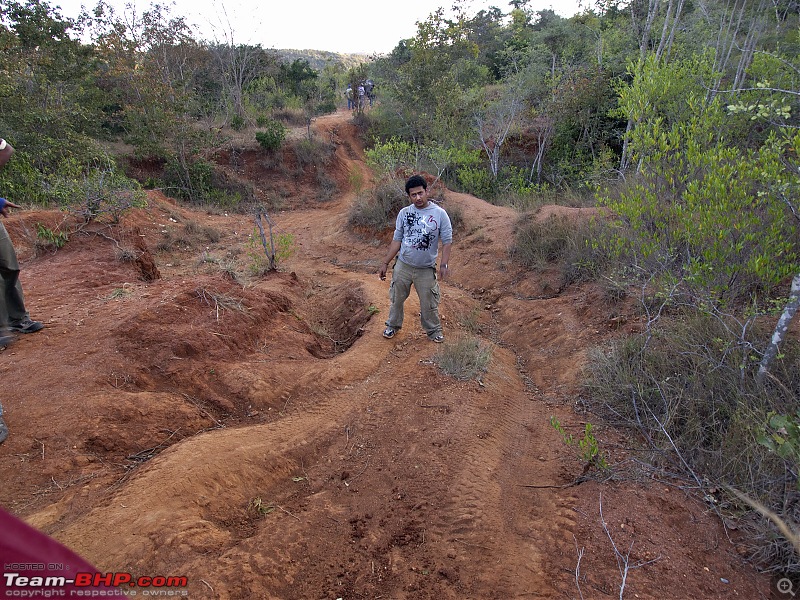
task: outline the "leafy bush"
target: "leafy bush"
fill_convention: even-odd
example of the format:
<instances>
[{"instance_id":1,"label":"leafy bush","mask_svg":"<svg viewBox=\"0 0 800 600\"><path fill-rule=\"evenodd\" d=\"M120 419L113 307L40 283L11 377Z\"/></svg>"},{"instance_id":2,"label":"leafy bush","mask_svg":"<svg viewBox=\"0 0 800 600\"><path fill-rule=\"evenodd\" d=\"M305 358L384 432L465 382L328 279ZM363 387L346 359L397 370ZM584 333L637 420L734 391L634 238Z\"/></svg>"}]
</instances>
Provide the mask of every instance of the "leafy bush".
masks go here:
<instances>
[{"instance_id":1,"label":"leafy bush","mask_svg":"<svg viewBox=\"0 0 800 600\"><path fill-rule=\"evenodd\" d=\"M176 157L166 164L164 172L165 189L171 196L197 202L204 201L208 196L212 189L213 165L207 161L199 160L187 163L182 162Z\"/></svg>"},{"instance_id":2,"label":"leafy bush","mask_svg":"<svg viewBox=\"0 0 800 600\"><path fill-rule=\"evenodd\" d=\"M66 231L61 231L59 227L52 229L37 222L36 227L37 232L36 235L35 250L37 254L41 251L45 251L54 252L64 246L69 241L69 233Z\"/></svg>"},{"instance_id":3,"label":"leafy bush","mask_svg":"<svg viewBox=\"0 0 800 600\"><path fill-rule=\"evenodd\" d=\"M75 213L86 222L101 218L107 218L116 223L126 210L136 207L146 206L146 196L138 183L115 170L113 163L109 162L90 170L87 174L76 177L56 177L51 179L48 186L52 197L64 207Z\"/></svg>"},{"instance_id":4,"label":"leafy bush","mask_svg":"<svg viewBox=\"0 0 800 600\"><path fill-rule=\"evenodd\" d=\"M452 228L454 232L462 231L464 226L464 222L463 211L461 207L457 205L453 205L444 207L450 219Z\"/></svg>"},{"instance_id":5,"label":"leafy bush","mask_svg":"<svg viewBox=\"0 0 800 600\"><path fill-rule=\"evenodd\" d=\"M385 142L378 142L371 148L365 150L366 164L381 175L390 175L400 172L412 172L418 170L419 149L415 144L394 137Z\"/></svg>"},{"instance_id":6,"label":"leafy bush","mask_svg":"<svg viewBox=\"0 0 800 600\"><path fill-rule=\"evenodd\" d=\"M330 164L335 152L335 145L330 143L315 139L303 139L298 141L292 146L298 163L298 168L305 169L310 166L314 166L318 168Z\"/></svg>"},{"instance_id":7,"label":"leafy bush","mask_svg":"<svg viewBox=\"0 0 800 600\"><path fill-rule=\"evenodd\" d=\"M630 136L630 147L638 172L625 184L601 193L600 202L609 207L626 231L616 239L619 250L635 260L642 278L665 290L677 286L697 302L729 306L765 298L788 276L796 273L800 258L799 229L788 199L797 197L797 166L791 141L773 136L757 150L742 149L725 137L728 117L718 97L708 104L706 90L696 83L706 65L689 61L666 65L650 59L639 65L632 86L622 88L620 105L638 121ZM649 114L657 109L663 114Z\"/></svg>"},{"instance_id":8,"label":"leafy bush","mask_svg":"<svg viewBox=\"0 0 800 600\"><path fill-rule=\"evenodd\" d=\"M479 167L465 167L458 169L456 176L458 183L464 193L467 193L486 200L490 200L494 198L498 192L496 184L491 175L486 169Z\"/></svg>"},{"instance_id":9,"label":"leafy bush","mask_svg":"<svg viewBox=\"0 0 800 600\"><path fill-rule=\"evenodd\" d=\"M185 163L175 157L165 166L164 175L165 191L173 197L184 199L196 204L204 204L218 207L227 210L236 210L242 205L250 204L254 199L254 192L251 185L231 178L226 172L217 169L213 164L203 160L196 160Z\"/></svg>"},{"instance_id":10,"label":"leafy bush","mask_svg":"<svg viewBox=\"0 0 800 600\"><path fill-rule=\"evenodd\" d=\"M263 247L265 242L258 228L254 228L248 239L247 246L247 255L249 259L247 270L252 276L259 276L278 268L279 264L291 256L296 251L296 243L295 236L290 233L280 233L273 235L266 239L267 248Z\"/></svg>"},{"instance_id":11,"label":"leafy bush","mask_svg":"<svg viewBox=\"0 0 800 600\"><path fill-rule=\"evenodd\" d=\"M246 125L245 119L240 115L234 115L230 121L230 127L236 131L240 131L244 129Z\"/></svg>"},{"instance_id":12,"label":"leafy bush","mask_svg":"<svg viewBox=\"0 0 800 600\"><path fill-rule=\"evenodd\" d=\"M274 151L280 148L286 138L287 130L281 122L276 120L269 120L264 127L264 131L256 131L255 136L257 141L266 151Z\"/></svg>"}]
</instances>

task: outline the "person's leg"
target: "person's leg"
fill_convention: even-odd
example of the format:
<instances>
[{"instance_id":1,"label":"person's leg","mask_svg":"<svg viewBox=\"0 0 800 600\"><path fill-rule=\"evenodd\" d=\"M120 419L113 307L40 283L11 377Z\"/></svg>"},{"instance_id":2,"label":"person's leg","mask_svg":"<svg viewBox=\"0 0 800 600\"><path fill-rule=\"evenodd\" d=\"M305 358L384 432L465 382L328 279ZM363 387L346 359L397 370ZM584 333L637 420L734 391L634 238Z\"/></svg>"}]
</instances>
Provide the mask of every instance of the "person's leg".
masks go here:
<instances>
[{"instance_id":1,"label":"person's leg","mask_svg":"<svg viewBox=\"0 0 800 600\"><path fill-rule=\"evenodd\" d=\"M0 330L10 329L16 332L29 333L40 331L43 327L42 323L31 320L25 306L24 297L21 284L19 280L19 265L15 250L4 226L0 222L0 277L2 281L2 289L0 295Z\"/></svg>"},{"instance_id":2,"label":"person's leg","mask_svg":"<svg viewBox=\"0 0 800 600\"><path fill-rule=\"evenodd\" d=\"M19 273L19 266L15 250L5 227L0 222L0 274L2 289L0 293L0 332L6 329L9 323L9 318L14 319L18 315L19 307L18 289L20 289L18 277Z\"/></svg>"},{"instance_id":3,"label":"person's leg","mask_svg":"<svg viewBox=\"0 0 800 600\"><path fill-rule=\"evenodd\" d=\"M420 323L430 340L442 335L442 326L438 311L438 307L440 302L440 290L436 275L436 268L427 268L425 269L416 269L414 280L414 286L417 291L420 303Z\"/></svg>"},{"instance_id":4,"label":"person's leg","mask_svg":"<svg viewBox=\"0 0 800 600\"><path fill-rule=\"evenodd\" d=\"M14 284L6 289L7 295L6 299L8 319L9 324L12 325L25 322L30 320L29 314L25 307L24 301L24 297L21 284L19 280L19 272L17 272L15 278Z\"/></svg>"},{"instance_id":5,"label":"person's leg","mask_svg":"<svg viewBox=\"0 0 800 600\"><path fill-rule=\"evenodd\" d=\"M396 259L393 269L391 286L390 284L389 297L391 302L389 315L385 323L388 328L398 330L402 327L404 319L404 303L409 296L412 280L413 268Z\"/></svg>"}]
</instances>

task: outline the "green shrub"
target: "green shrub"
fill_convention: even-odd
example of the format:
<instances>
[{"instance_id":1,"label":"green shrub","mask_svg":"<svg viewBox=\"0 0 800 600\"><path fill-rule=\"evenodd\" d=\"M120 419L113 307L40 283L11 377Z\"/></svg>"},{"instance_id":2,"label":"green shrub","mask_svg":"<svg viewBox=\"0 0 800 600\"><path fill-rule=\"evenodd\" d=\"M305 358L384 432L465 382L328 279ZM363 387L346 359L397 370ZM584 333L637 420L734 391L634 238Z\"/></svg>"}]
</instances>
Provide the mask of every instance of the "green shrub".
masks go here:
<instances>
[{"instance_id":1,"label":"green shrub","mask_svg":"<svg viewBox=\"0 0 800 600\"><path fill-rule=\"evenodd\" d=\"M234 115L230 121L230 127L236 131L242 131L246 126L246 122L243 116L239 115Z\"/></svg>"},{"instance_id":2,"label":"green shrub","mask_svg":"<svg viewBox=\"0 0 800 600\"><path fill-rule=\"evenodd\" d=\"M496 195L498 190L496 184L491 175L485 168L477 167L465 167L457 170L457 180L463 192L487 200L492 200Z\"/></svg>"},{"instance_id":3,"label":"green shrub","mask_svg":"<svg viewBox=\"0 0 800 600\"><path fill-rule=\"evenodd\" d=\"M58 228L52 229L37 222L36 227L37 233L35 245L37 251L55 251L63 247L69 241L69 233L66 231L62 231Z\"/></svg>"},{"instance_id":4,"label":"green shrub","mask_svg":"<svg viewBox=\"0 0 800 600\"><path fill-rule=\"evenodd\" d=\"M444 207L449 216L454 233L462 231L464 224L463 211L461 207L456 205L446 206Z\"/></svg>"},{"instance_id":5,"label":"green shrub","mask_svg":"<svg viewBox=\"0 0 800 600\"><path fill-rule=\"evenodd\" d=\"M329 164L334 156L335 149L335 145L315 139L303 139L298 141L292 146L298 163L298 168L304 170L310 166L319 168Z\"/></svg>"},{"instance_id":6,"label":"green shrub","mask_svg":"<svg viewBox=\"0 0 800 600\"><path fill-rule=\"evenodd\" d=\"M376 142L373 147L365 150L366 164L380 175L393 174L397 172L417 171L419 149L413 143L394 137L385 142Z\"/></svg>"},{"instance_id":7,"label":"green shrub","mask_svg":"<svg viewBox=\"0 0 800 600\"><path fill-rule=\"evenodd\" d=\"M249 259L247 270L252 276L259 276L277 268L281 263L292 255L296 249L296 240L294 235L290 233L277 233L269 237L265 231L266 240L262 239L259 229L255 227L248 239L247 246L247 255ZM266 241L267 248L263 247Z\"/></svg>"},{"instance_id":8,"label":"green shrub","mask_svg":"<svg viewBox=\"0 0 800 600\"><path fill-rule=\"evenodd\" d=\"M621 252L635 258L641 278L666 290L680 284L681 290L702 302L727 307L766 299L785 278L796 273L800 257L799 228L788 199L797 197L797 170L791 139L772 137L756 151L740 149L723 136L727 116L718 98L707 107L703 90L679 100L686 113L683 120L670 124L659 118L645 119L635 128L631 143L640 167L623 183L604 191L599 199L619 221L623 233L616 242Z\"/></svg>"},{"instance_id":9,"label":"green shrub","mask_svg":"<svg viewBox=\"0 0 800 600\"><path fill-rule=\"evenodd\" d=\"M196 202L201 202L207 199L212 189L213 165L207 161L201 160L186 163L175 157L165 165L163 176L166 190L171 196Z\"/></svg>"},{"instance_id":10,"label":"green shrub","mask_svg":"<svg viewBox=\"0 0 800 600\"><path fill-rule=\"evenodd\" d=\"M110 162L104 165L100 165L84 174L76 177L55 177L50 180L49 186L52 196L65 208L74 213L85 222L103 218L115 223L118 222L124 212L132 208L146 206L146 196L138 183L115 170L115 166Z\"/></svg>"},{"instance_id":11,"label":"green shrub","mask_svg":"<svg viewBox=\"0 0 800 600\"><path fill-rule=\"evenodd\" d=\"M266 151L274 151L280 148L286 138L287 130L281 122L276 120L269 120L264 127L264 131L256 131L255 136L257 141Z\"/></svg>"}]
</instances>

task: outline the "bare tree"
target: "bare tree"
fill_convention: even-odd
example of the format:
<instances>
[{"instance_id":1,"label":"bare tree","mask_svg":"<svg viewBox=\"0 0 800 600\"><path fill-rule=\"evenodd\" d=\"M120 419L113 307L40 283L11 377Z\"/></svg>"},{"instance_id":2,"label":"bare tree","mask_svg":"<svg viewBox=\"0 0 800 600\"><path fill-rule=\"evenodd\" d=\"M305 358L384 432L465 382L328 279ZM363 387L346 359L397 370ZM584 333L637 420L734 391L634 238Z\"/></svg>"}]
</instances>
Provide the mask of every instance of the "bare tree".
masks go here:
<instances>
[{"instance_id":1,"label":"bare tree","mask_svg":"<svg viewBox=\"0 0 800 600\"><path fill-rule=\"evenodd\" d=\"M507 81L507 85L493 98L487 101L482 108L474 116L477 133L482 147L488 157L492 176L496 179L499 173L502 147L518 122L518 118L524 108L522 79L517 76L512 76Z\"/></svg>"},{"instance_id":2,"label":"bare tree","mask_svg":"<svg viewBox=\"0 0 800 600\"><path fill-rule=\"evenodd\" d=\"M752 61L758 43L764 30L768 13L766 0L732 0L723 5L723 10L717 18L719 20L718 31L714 46L715 53L714 72L718 74L717 79L711 85L708 96L709 101L715 97L723 77L728 77L733 59L738 50L738 61L733 75L731 89L736 90L743 86L746 70ZM707 20L712 21L716 18L706 9Z\"/></svg>"}]
</instances>

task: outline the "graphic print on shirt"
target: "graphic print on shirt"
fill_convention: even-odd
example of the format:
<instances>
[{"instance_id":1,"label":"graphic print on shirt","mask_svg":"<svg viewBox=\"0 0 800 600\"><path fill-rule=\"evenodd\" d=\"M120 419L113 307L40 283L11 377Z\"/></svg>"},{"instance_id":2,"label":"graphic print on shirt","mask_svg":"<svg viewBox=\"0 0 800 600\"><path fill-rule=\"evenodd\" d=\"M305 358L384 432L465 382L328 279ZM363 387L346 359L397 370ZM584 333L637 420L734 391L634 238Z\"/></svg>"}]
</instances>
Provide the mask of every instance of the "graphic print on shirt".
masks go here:
<instances>
[{"instance_id":1,"label":"graphic print on shirt","mask_svg":"<svg viewBox=\"0 0 800 600\"><path fill-rule=\"evenodd\" d=\"M438 224L433 215L424 216L410 210L406 215L405 224L407 231L405 238L407 241L407 245L420 250L428 250L436 240L436 236L438 229Z\"/></svg>"}]
</instances>

